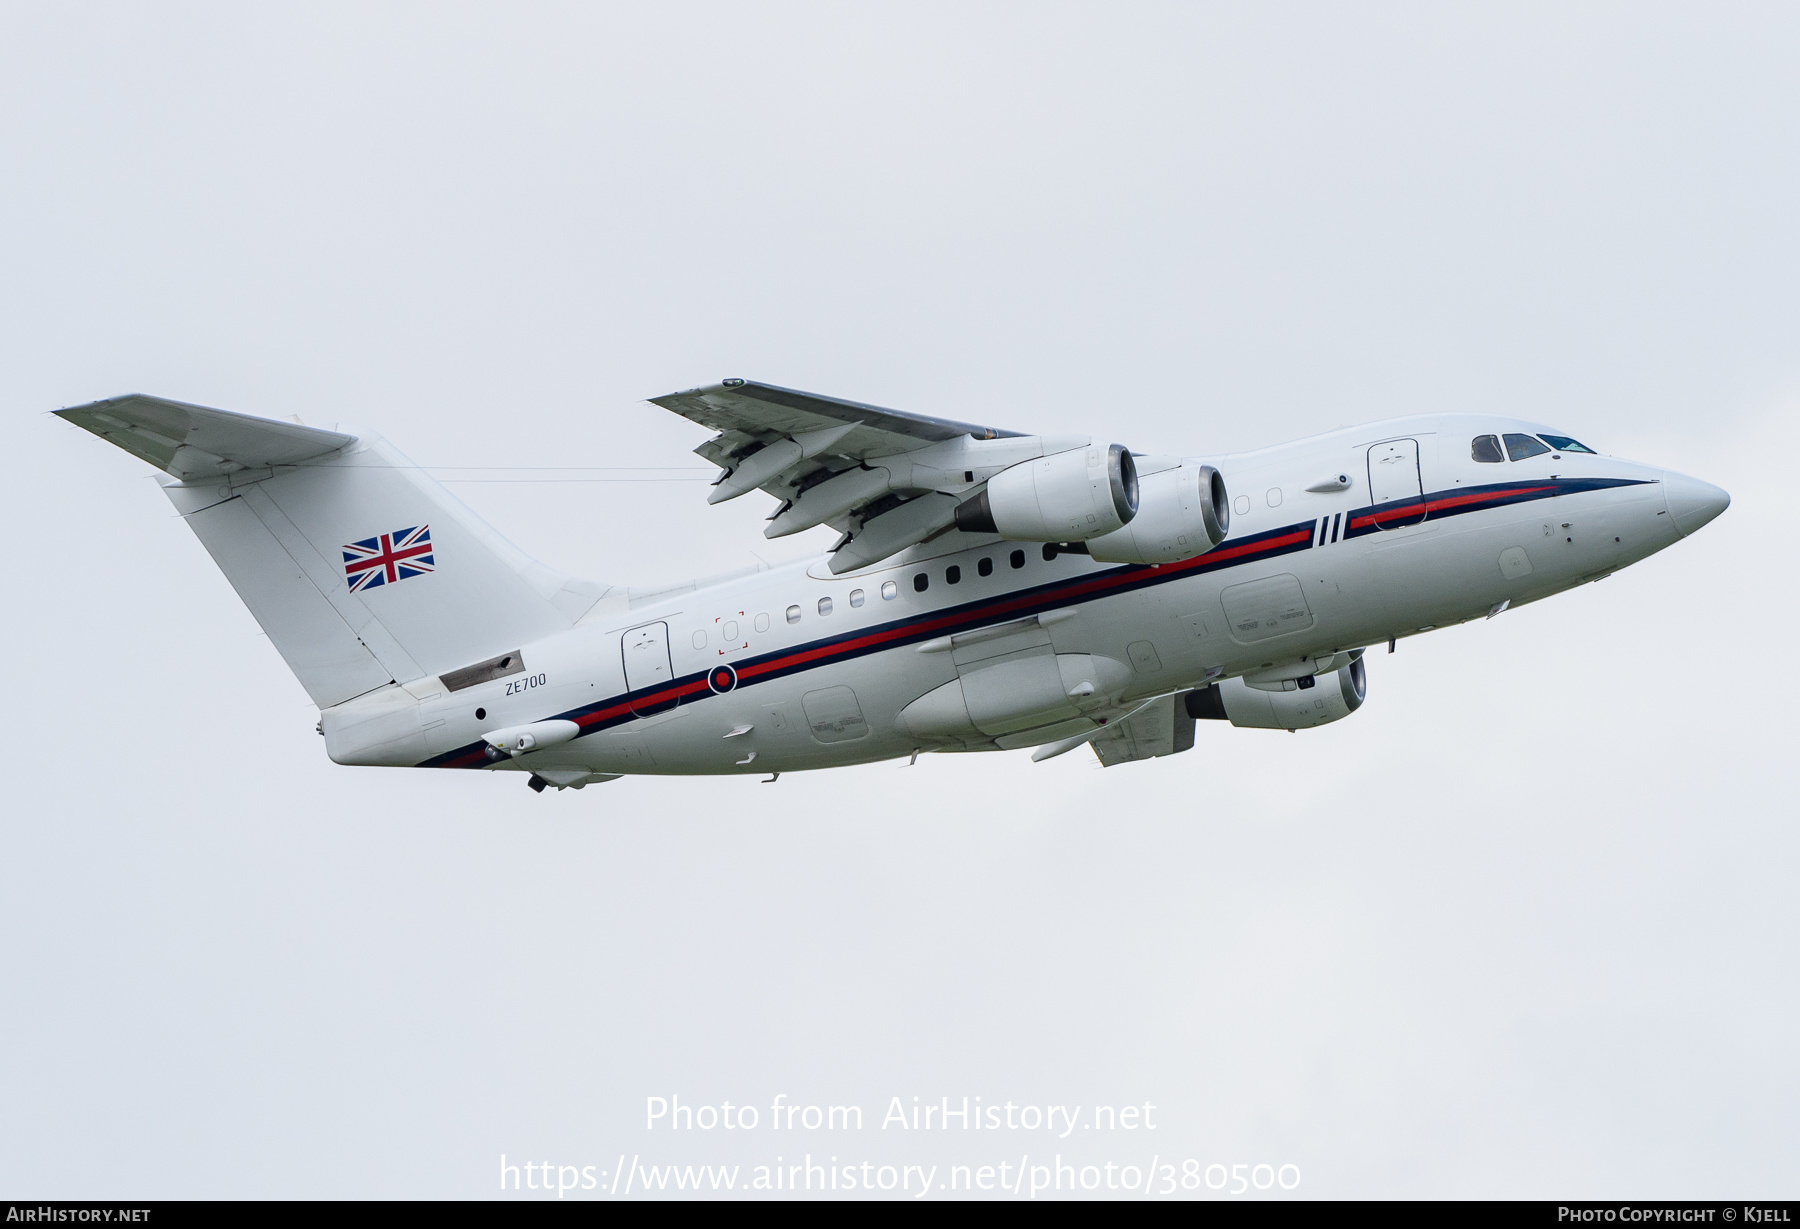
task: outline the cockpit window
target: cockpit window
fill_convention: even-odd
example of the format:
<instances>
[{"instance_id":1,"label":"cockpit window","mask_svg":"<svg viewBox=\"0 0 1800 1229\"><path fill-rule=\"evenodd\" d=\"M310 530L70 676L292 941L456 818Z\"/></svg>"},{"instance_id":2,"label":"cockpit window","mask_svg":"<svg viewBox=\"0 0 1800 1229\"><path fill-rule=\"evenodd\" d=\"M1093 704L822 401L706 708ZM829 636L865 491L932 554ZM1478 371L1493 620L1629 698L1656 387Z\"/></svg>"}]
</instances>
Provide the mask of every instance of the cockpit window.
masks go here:
<instances>
[{"instance_id":1,"label":"cockpit window","mask_svg":"<svg viewBox=\"0 0 1800 1229\"><path fill-rule=\"evenodd\" d=\"M1540 437L1553 448L1559 451L1590 454L1595 454L1593 450L1573 438L1545 433Z\"/></svg>"},{"instance_id":2,"label":"cockpit window","mask_svg":"<svg viewBox=\"0 0 1800 1229\"><path fill-rule=\"evenodd\" d=\"M1504 439L1510 459L1516 461L1552 451L1549 447L1533 436L1519 433L1505 433Z\"/></svg>"},{"instance_id":3,"label":"cockpit window","mask_svg":"<svg viewBox=\"0 0 1800 1229\"><path fill-rule=\"evenodd\" d=\"M1490 434L1474 437L1471 446L1471 454L1474 461L1482 463L1503 463L1505 458L1501 450L1500 439L1495 435Z\"/></svg>"}]
</instances>

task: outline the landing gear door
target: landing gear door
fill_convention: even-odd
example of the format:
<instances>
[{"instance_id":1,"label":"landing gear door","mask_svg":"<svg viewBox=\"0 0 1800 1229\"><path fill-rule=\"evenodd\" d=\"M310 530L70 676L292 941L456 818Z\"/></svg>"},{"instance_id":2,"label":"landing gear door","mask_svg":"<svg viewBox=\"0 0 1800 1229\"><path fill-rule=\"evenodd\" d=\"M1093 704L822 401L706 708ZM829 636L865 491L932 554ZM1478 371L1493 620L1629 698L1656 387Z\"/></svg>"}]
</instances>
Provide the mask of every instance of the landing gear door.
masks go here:
<instances>
[{"instance_id":1,"label":"landing gear door","mask_svg":"<svg viewBox=\"0 0 1800 1229\"><path fill-rule=\"evenodd\" d=\"M674 707L676 701L672 694L662 695L672 691L673 674L668 644L666 623L656 622L628 630L622 636L623 665L632 711L642 716Z\"/></svg>"},{"instance_id":2,"label":"landing gear door","mask_svg":"<svg viewBox=\"0 0 1800 1229\"><path fill-rule=\"evenodd\" d=\"M1375 524L1383 530L1418 523L1426 519L1419 462L1419 446L1415 439L1402 439L1374 445L1368 451L1369 486Z\"/></svg>"}]
</instances>

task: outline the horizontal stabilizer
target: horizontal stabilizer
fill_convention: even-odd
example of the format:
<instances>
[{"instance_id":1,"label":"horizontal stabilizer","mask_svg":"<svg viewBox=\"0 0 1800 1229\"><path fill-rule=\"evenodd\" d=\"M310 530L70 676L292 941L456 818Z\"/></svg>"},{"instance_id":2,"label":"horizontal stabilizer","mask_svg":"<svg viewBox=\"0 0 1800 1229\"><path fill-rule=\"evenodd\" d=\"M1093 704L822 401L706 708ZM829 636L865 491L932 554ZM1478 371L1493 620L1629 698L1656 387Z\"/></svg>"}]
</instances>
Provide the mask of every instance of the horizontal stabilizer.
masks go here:
<instances>
[{"instance_id":1,"label":"horizontal stabilizer","mask_svg":"<svg viewBox=\"0 0 1800 1229\"><path fill-rule=\"evenodd\" d=\"M331 431L177 402L144 395L135 394L56 411L61 417L102 437L182 481L212 478L240 471L289 466L326 456L355 442L355 437Z\"/></svg>"}]
</instances>

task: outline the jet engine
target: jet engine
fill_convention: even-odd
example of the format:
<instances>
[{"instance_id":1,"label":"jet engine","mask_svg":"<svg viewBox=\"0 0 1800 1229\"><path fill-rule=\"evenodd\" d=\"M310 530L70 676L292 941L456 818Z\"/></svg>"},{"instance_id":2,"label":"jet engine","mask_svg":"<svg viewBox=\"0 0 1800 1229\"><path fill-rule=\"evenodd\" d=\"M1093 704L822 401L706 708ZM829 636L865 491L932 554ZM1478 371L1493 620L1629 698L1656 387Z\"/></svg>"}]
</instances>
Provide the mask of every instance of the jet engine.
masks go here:
<instances>
[{"instance_id":1,"label":"jet engine","mask_svg":"<svg viewBox=\"0 0 1800 1229\"><path fill-rule=\"evenodd\" d=\"M1172 563L1205 553L1220 543L1229 531L1230 505L1225 482L1214 466L1186 464L1141 476L1138 514L1124 527L1088 541L1088 553L1097 561L1148 564Z\"/></svg>"},{"instance_id":2,"label":"jet engine","mask_svg":"<svg viewBox=\"0 0 1800 1229\"><path fill-rule=\"evenodd\" d=\"M1139 507L1138 475L1130 453L1120 445L1096 445L1057 453L1009 467L990 478L982 491L955 508L956 527L971 533L997 533L1010 540L1054 542L1083 541L1114 532L1132 521Z\"/></svg>"},{"instance_id":3,"label":"jet engine","mask_svg":"<svg viewBox=\"0 0 1800 1229\"><path fill-rule=\"evenodd\" d=\"M1295 730L1318 726L1344 718L1361 706L1366 694L1366 671L1360 655L1334 672L1287 681L1288 690L1266 690L1248 685L1239 677L1185 694L1185 711L1193 718L1229 720L1236 727Z\"/></svg>"}]
</instances>

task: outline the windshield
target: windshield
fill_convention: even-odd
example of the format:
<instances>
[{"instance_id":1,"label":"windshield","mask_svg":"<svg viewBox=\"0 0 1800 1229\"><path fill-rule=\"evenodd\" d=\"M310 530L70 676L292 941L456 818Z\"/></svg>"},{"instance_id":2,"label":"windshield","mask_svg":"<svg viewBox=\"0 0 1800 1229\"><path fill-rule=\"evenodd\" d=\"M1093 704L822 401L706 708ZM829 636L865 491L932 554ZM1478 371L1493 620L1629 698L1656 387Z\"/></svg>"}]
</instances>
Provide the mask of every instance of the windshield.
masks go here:
<instances>
[{"instance_id":1,"label":"windshield","mask_svg":"<svg viewBox=\"0 0 1800 1229\"><path fill-rule=\"evenodd\" d=\"M1583 453L1596 455L1593 450L1571 437L1543 433L1541 438L1554 449L1565 452Z\"/></svg>"},{"instance_id":2,"label":"windshield","mask_svg":"<svg viewBox=\"0 0 1800 1229\"><path fill-rule=\"evenodd\" d=\"M1516 461L1549 452L1550 448L1533 436L1519 433L1507 433L1503 436L1510 460Z\"/></svg>"}]
</instances>

